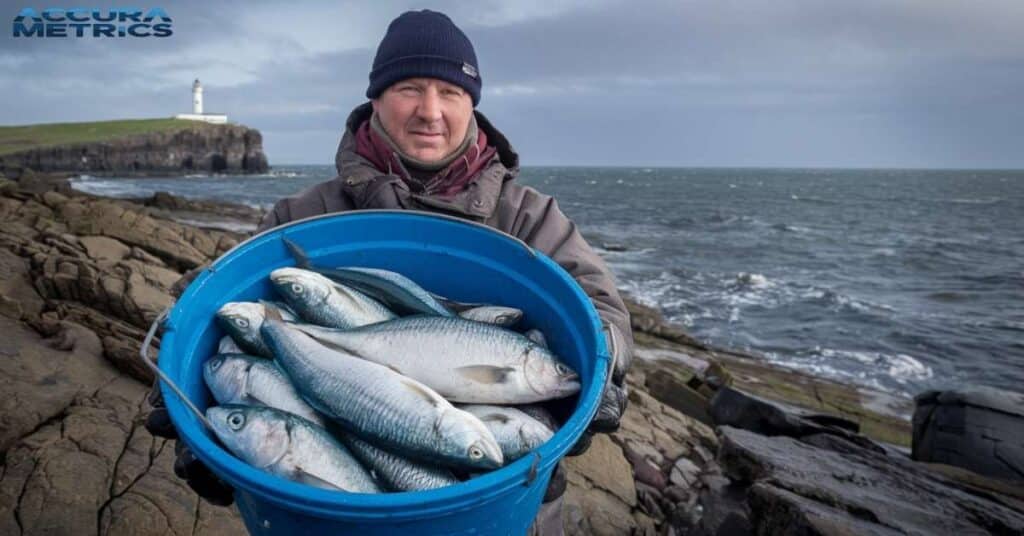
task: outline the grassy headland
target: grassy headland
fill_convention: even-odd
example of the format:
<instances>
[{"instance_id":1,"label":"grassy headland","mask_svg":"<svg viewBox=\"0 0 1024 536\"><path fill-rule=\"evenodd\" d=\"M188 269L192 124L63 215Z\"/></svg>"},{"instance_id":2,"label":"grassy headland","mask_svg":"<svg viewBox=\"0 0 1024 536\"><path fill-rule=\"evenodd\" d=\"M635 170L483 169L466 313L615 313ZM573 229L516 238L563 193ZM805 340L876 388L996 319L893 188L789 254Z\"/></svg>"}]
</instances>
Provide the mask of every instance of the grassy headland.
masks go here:
<instances>
[{"instance_id":1,"label":"grassy headland","mask_svg":"<svg viewBox=\"0 0 1024 536\"><path fill-rule=\"evenodd\" d=\"M168 118L155 118L88 122L39 124L13 126L0 126L0 155L18 152L42 147L103 141L147 133L213 126L203 122Z\"/></svg>"}]
</instances>

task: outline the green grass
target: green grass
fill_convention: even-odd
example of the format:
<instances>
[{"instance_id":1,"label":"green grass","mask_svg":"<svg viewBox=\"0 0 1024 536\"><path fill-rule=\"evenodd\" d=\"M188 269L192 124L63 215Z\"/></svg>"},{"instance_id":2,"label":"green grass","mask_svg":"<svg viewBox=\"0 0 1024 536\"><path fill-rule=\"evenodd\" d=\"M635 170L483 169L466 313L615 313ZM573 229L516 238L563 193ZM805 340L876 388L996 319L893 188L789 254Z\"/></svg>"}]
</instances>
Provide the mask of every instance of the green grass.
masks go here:
<instances>
[{"instance_id":1,"label":"green grass","mask_svg":"<svg viewBox=\"0 0 1024 536\"><path fill-rule=\"evenodd\" d=\"M0 126L0 155L41 147L104 141L152 132L192 128L205 128L213 125L198 121L182 120L170 118L144 119L91 122L41 124L17 126Z\"/></svg>"}]
</instances>

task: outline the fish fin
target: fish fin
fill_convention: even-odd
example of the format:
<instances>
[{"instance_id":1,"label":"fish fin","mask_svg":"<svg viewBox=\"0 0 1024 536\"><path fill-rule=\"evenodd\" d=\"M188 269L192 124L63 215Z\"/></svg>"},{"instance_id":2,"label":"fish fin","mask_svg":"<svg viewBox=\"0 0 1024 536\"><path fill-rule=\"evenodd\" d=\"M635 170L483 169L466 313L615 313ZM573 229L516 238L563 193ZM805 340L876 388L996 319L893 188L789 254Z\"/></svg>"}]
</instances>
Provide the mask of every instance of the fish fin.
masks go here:
<instances>
[{"instance_id":1,"label":"fish fin","mask_svg":"<svg viewBox=\"0 0 1024 536\"><path fill-rule=\"evenodd\" d=\"M296 481L317 487L334 490L345 491L345 489L321 478L305 470L301 467L296 467L294 475Z\"/></svg>"},{"instance_id":2,"label":"fish fin","mask_svg":"<svg viewBox=\"0 0 1024 536\"><path fill-rule=\"evenodd\" d=\"M403 383L409 390L418 395L433 405L439 407L441 406L440 400L440 396L425 390L419 385L410 381L403 381Z\"/></svg>"},{"instance_id":3,"label":"fish fin","mask_svg":"<svg viewBox=\"0 0 1024 536\"><path fill-rule=\"evenodd\" d=\"M534 343L543 348L548 349L548 345L545 337L543 333L538 329L532 329L525 332L524 335L525 337Z\"/></svg>"},{"instance_id":4,"label":"fish fin","mask_svg":"<svg viewBox=\"0 0 1024 536\"><path fill-rule=\"evenodd\" d=\"M486 305L481 303L477 303L461 302L449 299L441 295L428 291L428 294L436 300L444 307L453 313L453 316L474 308L480 307Z\"/></svg>"},{"instance_id":5,"label":"fish fin","mask_svg":"<svg viewBox=\"0 0 1024 536\"><path fill-rule=\"evenodd\" d=\"M265 318L269 320L275 320L283 322L284 321L280 311L276 305L270 302L260 302L264 305L265 314Z\"/></svg>"},{"instance_id":6,"label":"fish fin","mask_svg":"<svg viewBox=\"0 0 1024 536\"><path fill-rule=\"evenodd\" d=\"M488 384L495 384L504 383L516 369L511 367L501 367L489 365L471 365L457 368L453 370L465 378L478 382Z\"/></svg>"},{"instance_id":7,"label":"fish fin","mask_svg":"<svg viewBox=\"0 0 1024 536\"><path fill-rule=\"evenodd\" d=\"M480 419L483 421L492 421L496 422L500 424L504 424L508 423L510 419L506 415L498 413L493 413L485 415Z\"/></svg>"},{"instance_id":8,"label":"fish fin","mask_svg":"<svg viewBox=\"0 0 1024 536\"><path fill-rule=\"evenodd\" d=\"M277 302L261 299L257 302L262 305L265 311L272 307L281 316L283 321L290 322L290 320L284 318L285 313L293 317L297 317L297 314L287 305L281 302Z\"/></svg>"},{"instance_id":9,"label":"fish fin","mask_svg":"<svg viewBox=\"0 0 1024 536\"><path fill-rule=\"evenodd\" d=\"M286 237L281 237L284 244L295 260L297 267L304 268L308 268L311 264L307 254L300 246L288 238Z\"/></svg>"}]
</instances>

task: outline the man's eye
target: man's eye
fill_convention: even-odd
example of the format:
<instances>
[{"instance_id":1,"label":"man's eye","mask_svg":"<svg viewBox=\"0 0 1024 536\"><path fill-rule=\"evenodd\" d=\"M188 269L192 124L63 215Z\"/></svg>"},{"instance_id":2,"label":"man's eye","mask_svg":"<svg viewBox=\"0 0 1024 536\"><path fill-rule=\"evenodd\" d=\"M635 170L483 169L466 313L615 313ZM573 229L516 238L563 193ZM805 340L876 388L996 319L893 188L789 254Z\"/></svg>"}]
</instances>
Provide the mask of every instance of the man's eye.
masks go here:
<instances>
[{"instance_id":1,"label":"man's eye","mask_svg":"<svg viewBox=\"0 0 1024 536\"><path fill-rule=\"evenodd\" d=\"M400 92L407 93L419 93L419 89L415 87L411 86L404 86L399 89Z\"/></svg>"}]
</instances>

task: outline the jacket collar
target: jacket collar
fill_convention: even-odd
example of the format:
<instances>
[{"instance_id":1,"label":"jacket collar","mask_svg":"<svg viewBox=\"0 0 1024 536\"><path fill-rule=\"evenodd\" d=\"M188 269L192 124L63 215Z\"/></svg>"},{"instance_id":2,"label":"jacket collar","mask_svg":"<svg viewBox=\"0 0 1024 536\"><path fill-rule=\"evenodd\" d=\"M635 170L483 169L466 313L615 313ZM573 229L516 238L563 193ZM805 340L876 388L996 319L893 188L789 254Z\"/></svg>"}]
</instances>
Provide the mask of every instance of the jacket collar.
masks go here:
<instances>
[{"instance_id":1,"label":"jacket collar","mask_svg":"<svg viewBox=\"0 0 1024 536\"><path fill-rule=\"evenodd\" d=\"M407 204L411 201L427 207L483 219L488 218L496 207L503 183L514 178L519 172L519 157L503 134L499 131L478 111L474 111L478 126L487 135L489 144L496 147L497 153L479 175L471 181L469 187L452 198L444 199L412 193L398 176L382 173L367 160L356 153L355 133L359 126L372 116L372 105L368 102L357 107L350 113L336 156L335 162L338 175L344 184L343 188L355 199L359 208L397 208L381 206L375 203L376 196L367 196L367 190L379 191L380 187L389 185L394 190L399 202Z\"/></svg>"}]
</instances>

